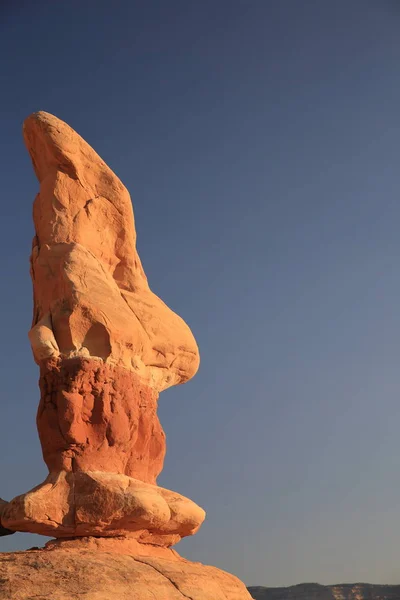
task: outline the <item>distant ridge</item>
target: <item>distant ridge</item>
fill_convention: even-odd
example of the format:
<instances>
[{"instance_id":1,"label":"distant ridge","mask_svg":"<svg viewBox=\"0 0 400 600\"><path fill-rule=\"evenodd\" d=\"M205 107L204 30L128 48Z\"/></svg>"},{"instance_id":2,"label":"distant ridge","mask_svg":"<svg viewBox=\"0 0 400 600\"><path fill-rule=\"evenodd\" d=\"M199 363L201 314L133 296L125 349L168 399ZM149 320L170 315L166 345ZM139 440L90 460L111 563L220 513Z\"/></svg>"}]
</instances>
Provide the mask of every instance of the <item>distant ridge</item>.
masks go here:
<instances>
[{"instance_id":1,"label":"distant ridge","mask_svg":"<svg viewBox=\"0 0 400 600\"><path fill-rule=\"evenodd\" d=\"M400 600L400 585L379 585L362 583L350 584L326 585L326 586L314 583L306 583L287 587L273 587L252 586L248 587L249 592L254 600Z\"/></svg>"}]
</instances>

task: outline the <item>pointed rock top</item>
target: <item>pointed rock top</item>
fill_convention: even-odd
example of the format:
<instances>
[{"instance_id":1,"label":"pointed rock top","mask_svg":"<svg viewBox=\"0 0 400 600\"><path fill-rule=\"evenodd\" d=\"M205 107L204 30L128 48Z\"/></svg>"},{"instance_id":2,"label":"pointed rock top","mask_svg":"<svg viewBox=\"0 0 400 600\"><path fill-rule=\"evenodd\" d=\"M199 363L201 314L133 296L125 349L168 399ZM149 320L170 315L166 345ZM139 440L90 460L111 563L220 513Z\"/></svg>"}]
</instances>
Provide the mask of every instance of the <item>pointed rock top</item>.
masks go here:
<instances>
[{"instance_id":1,"label":"pointed rock top","mask_svg":"<svg viewBox=\"0 0 400 600\"><path fill-rule=\"evenodd\" d=\"M34 316L30 339L37 362L53 357L69 358L78 356L102 358L106 362L131 369L158 391L190 379L196 372L199 365L198 349L194 337L185 322L162 302L150 289L136 249L136 234L132 204L128 191L115 174L83 138L64 122L51 114L41 111L29 116L24 123L24 138L40 183L40 191L34 202L35 236L31 260L34 291Z\"/></svg>"},{"instance_id":2,"label":"pointed rock top","mask_svg":"<svg viewBox=\"0 0 400 600\"><path fill-rule=\"evenodd\" d=\"M30 115L23 123L23 130L24 140L32 160L35 172L40 182L46 177L49 172L59 171L67 174L73 179L78 179L83 176L86 170L96 168L98 178L98 172L102 170L108 182L113 181L116 186L123 186L118 178L89 144L65 122L53 115L44 111L40 111Z\"/></svg>"}]
</instances>

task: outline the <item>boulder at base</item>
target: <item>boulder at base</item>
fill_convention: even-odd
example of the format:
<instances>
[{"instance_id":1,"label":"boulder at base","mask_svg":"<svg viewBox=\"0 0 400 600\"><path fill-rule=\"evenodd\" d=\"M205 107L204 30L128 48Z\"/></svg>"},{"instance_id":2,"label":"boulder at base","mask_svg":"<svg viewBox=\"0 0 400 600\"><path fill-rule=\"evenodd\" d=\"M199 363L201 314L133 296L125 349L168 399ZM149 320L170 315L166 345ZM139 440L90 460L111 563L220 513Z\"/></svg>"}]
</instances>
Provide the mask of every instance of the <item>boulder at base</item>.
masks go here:
<instances>
[{"instance_id":1,"label":"boulder at base","mask_svg":"<svg viewBox=\"0 0 400 600\"><path fill-rule=\"evenodd\" d=\"M0 554L0 600L215 600L252 600L250 595L241 581L232 575L213 567L191 562L179 556L174 550L141 544L133 540L93 538L80 539L50 542L42 549Z\"/></svg>"}]
</instances>

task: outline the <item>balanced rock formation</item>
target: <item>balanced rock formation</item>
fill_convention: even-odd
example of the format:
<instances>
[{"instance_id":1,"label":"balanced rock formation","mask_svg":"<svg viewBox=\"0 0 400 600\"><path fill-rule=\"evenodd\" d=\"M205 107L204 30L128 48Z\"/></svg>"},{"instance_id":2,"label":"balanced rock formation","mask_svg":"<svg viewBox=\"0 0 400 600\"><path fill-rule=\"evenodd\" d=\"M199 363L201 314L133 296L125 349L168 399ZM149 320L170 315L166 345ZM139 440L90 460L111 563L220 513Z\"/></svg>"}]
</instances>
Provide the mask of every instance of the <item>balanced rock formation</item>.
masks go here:
<instances>
[{"instance_id":1,"label":"balanced rock formation","mask_svg":"<svg viewBox=\"0 0 400 600\"><path fill-rule=\"evenodd\" d=\"M34 357L40 368L41 399L36 419L44 458L51 474L43 484L13 501L3 510L2 523L7 528L65 537L76 535L120 535L124 530L146 539L150 537L167 546L196 531L204 519L204 511L189 499L156 486L156 478L162 469L165 453L165 436L157 415L158 393L167 387L187 381L198 370L199 354L195 340L188 326L151 291L136 250L136 235L130 194L117 177L87 143L66 124L50 114L40 112L29 117L24 124L24 137L41 188L34 203L35 234L31 258L31 272L34 294L33 324L29 334Z\"/></svg>"},{"instance_id":2,"label":"balanced rock formation","mask_svg":"<svg viewBox=\"0 0 400 600\"><path fill-rule=\"evenodd\" d=\"M166 447L165 436L157 415L158 393L173 385L184 383L196 374L199 364L198 347L188 326L150 290L137 251L133 211L129 193L118 178L88 144L64 122L45 112L32 114L24 123L24 139L41 187L33 209L35 229L31 259L34 300L33 322L29 336L35 361L39 364L41 397L37 415L37 425L44 458L50 472L46 480L33 489L0 506L1 532L18 531L38 533L60 539L44 549L0 557L0 583L8 589L0 597L22 600L29 597L75 598L74 586L79 585L79 598L94 600L113 598L175 598L185 596L180 587L191 589L188 598L241 600L250 597L243 584L231 576L213 568L187 562L169 548L183 537L195 534L206 516L202 508L180 494L157 486L156 479L163 466ZM51 576L58 571L65 584L64 591L56 591ZM104 573L113 572L103 587ZM29 582L24 586L16 584L16 579Z\"/></svg>"}]
</instances>

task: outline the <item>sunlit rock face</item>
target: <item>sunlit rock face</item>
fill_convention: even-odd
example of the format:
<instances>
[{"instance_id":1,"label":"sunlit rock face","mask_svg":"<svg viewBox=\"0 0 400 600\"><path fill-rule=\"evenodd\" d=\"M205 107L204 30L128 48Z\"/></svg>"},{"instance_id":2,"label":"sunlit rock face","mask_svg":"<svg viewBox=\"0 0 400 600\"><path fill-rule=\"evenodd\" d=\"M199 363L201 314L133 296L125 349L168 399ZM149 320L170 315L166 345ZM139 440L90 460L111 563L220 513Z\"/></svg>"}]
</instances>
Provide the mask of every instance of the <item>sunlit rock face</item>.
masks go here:
<instances>
[{"instance_id":1,"label":"sunlit rock face","mask_svg":"<svg viewBox=\"0 0 400 600\"><path fill-rule=\"evenodd\" d=\"M28 552L0 553L0 600L73 600L78 599L89 600L252 600L244 585L235 577L214 567L188 561L180 557L174 550L141 544L132 540L92 538L50 542L44 550L35 549Z\"/></svg>"},{"instance_id":2,"label":"sunlit rock face","mask_svg":"<svg viewBox=\"0 0 400 600\"><path fill-rule=\"evenodd\" d=\"M151 291L136 250L136 237L132 205L126 188L96 153L74 130L51 114L41 112L30 116L24 123L24 137L41 187L34 204L35 233L31 261L34 301L33 324L29 335L35 360L39 364L41 397L37 415L38 432L49 474L43 483L8 502L0 500L0 537L19 530L54 537L44 548L0 555L0 600L30 600L34 598L102 600L155 600L252 600L243 583L227 572L184 559L170 547L199 530L206 512L185 496L158 486L155 480L162 469L166 449L165 436L157 415L159 392L194 377L199 365L199 351L189 327ZM159 253L164 266L169 269L166 255Z\"/></svg>"},{"instance_id":3,"label":"sunlit rock face","mask_svg":"<svg viewBox=\"0 0 400 600\"><path fill-rule=\"evenodd\" d=\"M45 482L30 492L15 499L2 510L2 523L5 528L64 537L95 535L116 536L128 532L136 538L168 546L197 531L205 517L204 511L187 498L156 486L156 479L162 469L166 448L165 435L157 415L158 393L170 386L183 383L195 375L199 365L199 353L193 334L185 322L151 291L136 249L136 235L132 203L127 189L94 150L66 123L44 111L29 116L24 123L24 139L40 184L33 211L35 230L31 258L34 305L32 326L29 335L34 357L40 368L41 397L37 417L38 431L49 476Z\"/></svg>"},{"instance_id":4,"label":"sunlit rock face","mask_svg":"<svg viewBox=\"0 0 400 600\"><path fill-rule=\"evenodd\" d=\"M34 317L30 337L35 358L38 363L50 359L66 359L78 356L100 358L107 364L121 366L135 373L144 384L159 392L173 385L185 382L196 373L199 363L199 352L194 338L187 324L160 300L150 289L136 249L136 233L131 199L127 190L118 178L88 144L64 122L47 113L39 112L30 116L24 123L24 138L40 183L40 191L34 202L35 235L31 259L34 294ZM168 267L166 256L161 257Z\"/></svg>"}]
</instances>

